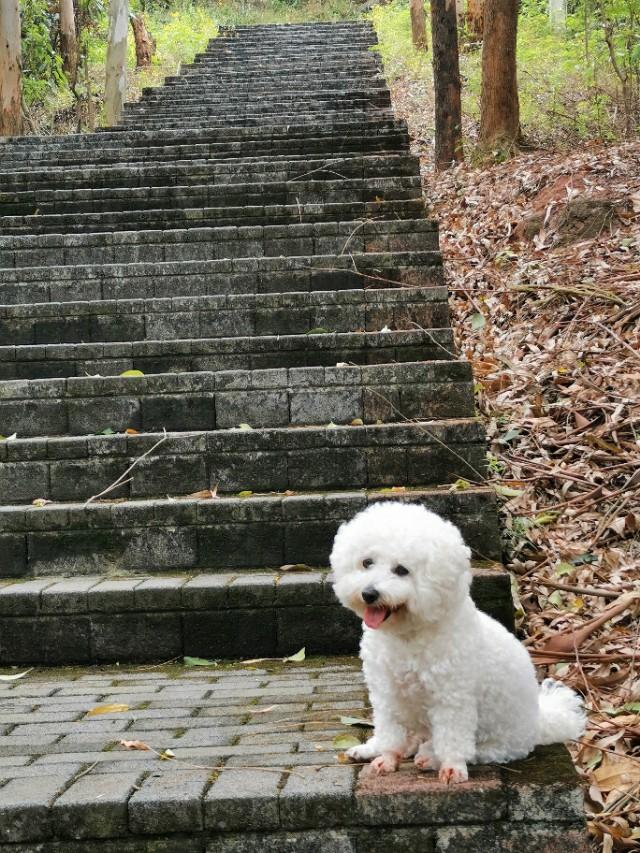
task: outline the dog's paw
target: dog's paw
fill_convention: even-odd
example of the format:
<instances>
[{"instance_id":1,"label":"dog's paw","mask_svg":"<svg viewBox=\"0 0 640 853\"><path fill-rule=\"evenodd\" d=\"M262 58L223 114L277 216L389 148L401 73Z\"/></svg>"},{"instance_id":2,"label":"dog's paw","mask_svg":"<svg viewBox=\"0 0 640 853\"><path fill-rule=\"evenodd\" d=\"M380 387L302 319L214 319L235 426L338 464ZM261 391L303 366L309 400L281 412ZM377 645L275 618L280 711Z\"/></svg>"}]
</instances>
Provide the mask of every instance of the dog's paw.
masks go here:
<instances>
[{"instance_id":1,"label":"dog's paw","mask_svg":"<svg viewBox=\"0 0 640 853\"><path fill-rule=\"evenodd\" d=\"M418 753L414 759L414 763L417 768L424 771L432 769L434 764L432 755Z\"/></svg>"},{"instance_id":2,"label":"dog's paw","mask_svg":"<svg viewBox=\"0 0 640 853\"><path fill-rule=\"evenodd\" d=\"M453 765L449 765L445 763L442 766L439 771L439 782L446 784L457 784L465 782L468 780L468 772L465 764Z\"/></svg>"},{"instance_id":3,"label":"dog's paw","mask_svg":"<svg viewBox=\"0 0 640 853\"><path fill-rule=\"evenodd\" d=\"M376 758L371 763L371 770L378 775L383 775L397 771L400 763L400 754L393 752L386 752Z\"/></svg>"},{"instance_id":4,"label":"dog's paw","mask_svg":"<svg viewBox=\"0 0 640 853\"><path fill-rule=\"evenodd\" d=\"M351 760L359 762L368 761L375 757L378 753L366 743L354 746L346 750L346 754Z\"/></svg>"}]
</instances>

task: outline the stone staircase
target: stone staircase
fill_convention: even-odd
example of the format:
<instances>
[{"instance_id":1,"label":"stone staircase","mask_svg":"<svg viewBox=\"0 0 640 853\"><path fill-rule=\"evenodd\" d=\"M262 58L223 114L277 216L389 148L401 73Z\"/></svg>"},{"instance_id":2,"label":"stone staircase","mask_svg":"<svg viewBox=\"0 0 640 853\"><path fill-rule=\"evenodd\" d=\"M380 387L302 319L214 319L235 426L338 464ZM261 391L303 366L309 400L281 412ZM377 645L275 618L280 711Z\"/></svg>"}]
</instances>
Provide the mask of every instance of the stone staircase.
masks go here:
<instances>
[{"instance_id":1,"label":"stone staircase","mask_svg":"<svg viewBox=\"0 0 640 853\"><path fill-rule=\"evenodd\" d=\"M472 371L454 352L435 223L424 217L418 161L410 154L406 126L395 119L368 24L243 27L224 32L183 72L127 107L121 125L96 134L0 140L0 429L0 624L0 665L153 664L186 656L221 659L286 656L305 646L308 655L355 654L361 626L333 597L326 566L336 527L370 502L389 498L421 502L457 523L476 556L473 592L478 604L509 627L513 621L509 578L501 566L495 495L485 484L485 435L474 413ZM446 813L451 794L428 781L442 804L423 814L411 771L404 796L384 784L361 783L369 805L362 811L352 767L315 768L314 778L245 773L239 791L207 774L164 796L154 767L128 765L133 753L114 750L114 730L130 736L157 697L131 702L130 717L106 715L102 729L85 716L89 705L121 694L117 671L97 690L90 671L56 686L53 674L34 687L0 686L0 847L17 853L59 851L321 851L539 851L584 850L579 799L571 771L562 770L563 807L549 815L528 816L521 798L543 799L558 750L530 762L521 788L507 777L478 775L468 796L496 800L487 813L470 808L461 831ZM184 736L224 682L247 701L272 675L232 669L227 677L171 671L173 694L189 709L191 688L205 701L172 722L170 740ZM265 735L253 743L280 744L274 730L250 728L195 740L185 758L254 756L250 764L301 764L297 739L286 749L240 749L249 733ZM93 749L101 772L108 751L125 779L107 790L102 819L89 819L86 805L108 777L89 767ZM363 700L337 685L321 709L306 699L282 711L333 714ZM317 671L293 667L275 681L293 696L317 693ZM355 670L325 663L329 682L358 680ZM171 826L160 828L167 801L189 807ZM26 792L51 761L65 764L32 794ZM44 831L17 817L27 805L46 822ZM61 719L94 733L79 745ZM250 722L250 709L225 711L238 725ZM133 671L126 684L151 686ZM166 687L159 671L151 693ZM287 818L284 794L296 804ZM3 716L4 699L18 704Z\"/></svg>"}]
</instances>

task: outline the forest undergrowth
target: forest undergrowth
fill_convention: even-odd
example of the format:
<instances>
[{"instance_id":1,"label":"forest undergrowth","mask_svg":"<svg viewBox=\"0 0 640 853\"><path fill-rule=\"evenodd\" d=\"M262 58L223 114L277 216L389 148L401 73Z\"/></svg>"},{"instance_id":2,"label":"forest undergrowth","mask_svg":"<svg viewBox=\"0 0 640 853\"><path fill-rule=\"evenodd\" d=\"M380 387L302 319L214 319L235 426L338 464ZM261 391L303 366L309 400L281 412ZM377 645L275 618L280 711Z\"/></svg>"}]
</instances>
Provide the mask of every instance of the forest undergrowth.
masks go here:
<instances>
[{"instance_id":1,"label":"forest undergrowth","mask_svg":"<svg viewBox=\"0 0 640 853\"><path fill-rule=\"evenodd\" d=\"M640 386L640 143L587 143L572 152L552 146L488 166L464 164L443 173L433 174L433 152L426 123L433 112L431 90L397 68L391 77L395 109L408 123L421 164L427 202L440 223L454 330L460 353L473 362L478 410L488 426L490 478L500 500L507 566L513 574L520 632L542 674L560 678L584 694L589 714L588 733L570 749L585 783L589 827L599 851L640 848Z\"/></svg>"}]
</instances>

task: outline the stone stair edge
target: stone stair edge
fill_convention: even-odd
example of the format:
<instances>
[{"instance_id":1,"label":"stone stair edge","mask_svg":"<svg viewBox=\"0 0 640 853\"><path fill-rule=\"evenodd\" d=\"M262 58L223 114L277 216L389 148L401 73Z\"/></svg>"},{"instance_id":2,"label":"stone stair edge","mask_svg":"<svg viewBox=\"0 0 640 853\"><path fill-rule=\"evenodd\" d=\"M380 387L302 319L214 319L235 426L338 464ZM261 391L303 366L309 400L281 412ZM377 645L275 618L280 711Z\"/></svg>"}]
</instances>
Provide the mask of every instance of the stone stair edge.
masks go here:
<instances>
[{"instance_id":1,"label":"stone stair edge","mask_svg":"<svg viewBox=\"0 0 640 853\"><path fill-rule=\"evenodd\" d=\"M371 271L376 265L406 267L442 267L442 256L437 249L427 250L367 252L351 251L347 254L331 254L247 257L214 259L205 261L195 260L176 262L168 261L146 262L133 262L122 264L85 264L69 265L58 270L56 274L57 279L73 279L80 275L101 279L116 278L125 274L158 275L163 272L174 274L186 270L185 276L191 271L196 273L206 271L214 275L292 271L322 271L327 262L341 270L348 271L355 263L357 268ZM42 275L45 279L50 279L50 267L8 268L0 268L0 286L8 278L23 277L26 283L37 280L34 275Z\"/></svg>"},{"instance_id":2,"label":"stone stair edge","mask_svg":"<svg viewBox=\"0 0 640 853\"><path fill-rule=\"evenodd\" d=\"M230 128L220 129L214 134L212 130L205 127L182 130L168 129L162 132L155 130L119 130L106 128L92 135L82 134L73 134L55 137L48 136L4 137L0 143L0 153L4 153L2 147L31 148L42 145L53 149L77 144L83 148L103 147L113 136L113 142L120 146L129 137L132 141L151 142L158 143L160 139L166 142L170 142L186 138L193 139L204 139L211 143L213 135L223 137L226 141L233 140L234 134L240 140L251 134L271 140L283 137L290 139L295 128L275 124L258 127L247 128L244 134L242 128ZM407 124L403 119L383 120L372 116L367 122L338 122L331 125L319 124L317 130L323 130L328 137L351 129L360 136L367 126L374 127L379 131L407 133ZM304 127L305 134L314 128Z\"/></svg>"},{"instance_id":3,"label":"stone stair edge","mask_svg":"<svg viewBox=\"0 0 640 853\"><path fill-rule=\"evenodd\" d=\"M266 294L238 294L234 293L186 296L139 298L135 297L115 299L80 300L57 302L28 303L21 305L0 305L0 319L39 316L59 316L64 313L75 314L91 313L110 314L134 314L139 312L188 311L206 307L212 310L230 310L248 308L266 310L270 309L369 303L373 304L388 303L398 304L409 303L435 303L448 301L448 290L445 286L423 287L404 286L393 288L363 288L359 289L274 292Z\"/></svg>"},{"instance_id":4,"label":"stone stair edge","mask_svg":"<svg viewBox=\"0 0 640 853\"><path fill-rule=\"evenodd\" d=\"M169 495L189 495L212 487L219 496L248 496L274 490L282 492L304 489L398 488L397 482L412 487L485 480L486 454L481 424L473 418L405 424L337 427L215 431L82 437L78 439L17 439L0 446L3 475L0 485L0 504L23 504L47 500L58 502L85 500L121 479L122 472L131 469L126 482L109 493L110 498L143 499Z\"/></svg>"},{"instance_id":5,"label":"stone stair edge","mask_svg":"<svg viewBox=\"0 0 640 853\"><path fill-rule=\"evenodd\" d=\"M317 190L358 189L363 192L366 184L367 194L385 190L421 188L420 175L389 175L339 178L331 177L303 179L304 175L295 180L273 180L263 179L258 182L225 182L181 184L176 183L169 186L141 185L134 187L94 187L87 189L44 189L9 191L3 190L0 195L0 201L3 220L8 215L3 212L15 205L33 203L40 205L80 202L85 202L94 199L98 201L114 201L120 198L136 199L139 194L162 196L166 194L178 201L198 193L213 193L222 196L226 194L237 195L243 193L252 194L294 190L302 193L306 190Z\"/></svg>"},{"instance_id":6,"label":"stone stair edge","mask_svg":"<svg viewBox=\"0 0 640 853\"><path fill-rule=\"evenodd\" d=\"M30 663L63 664L96 661L145 662L193 654L211 659L247 657L247 645L243 637L217 636L213 629L207 642L203 626L228 621L247 625L254 619L262 623L254 656L288 654L303 646L308 654L356 654L361 630L359 619L340 605L333 592L330 571L309 567L302 571L205 572L154 575L69 577L51 576L20 581L0 579L0 616L3 621L3 642L0 648L1 665ZM498 563L472 569L471 593L478 606L510 630L514 628L509 574ZM71 652L54 637L74 632L77 650ZM122 636L123 630L138 636L139 645L133 650ZM37 626L39 634L34 637L29 628ZM276 630L265 632L265 624ZM161 639L164 622L166 634Z\"/></svg>"}]
</instances>

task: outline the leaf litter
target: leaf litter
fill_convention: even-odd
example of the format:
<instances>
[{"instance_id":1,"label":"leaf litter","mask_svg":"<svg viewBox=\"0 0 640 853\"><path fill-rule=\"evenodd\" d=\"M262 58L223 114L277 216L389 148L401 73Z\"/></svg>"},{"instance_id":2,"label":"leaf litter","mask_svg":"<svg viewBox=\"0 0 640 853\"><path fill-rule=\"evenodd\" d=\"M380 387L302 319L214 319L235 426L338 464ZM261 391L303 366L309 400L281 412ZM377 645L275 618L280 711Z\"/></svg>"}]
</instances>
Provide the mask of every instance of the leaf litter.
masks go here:
<instances>
[{"instance_id":1,"label":"leaf litter","mask_svg":"<svg viewBox=\"0 0 640 853\"><path fill-rule=\"evenodd\" d=\"M481 167L463 164L434 177L425 119L432 112L424 86L417 96L405 78L393 83L395 112L407 121L421 159L425 193L440 226L454 332L459 351L474 364L477 406L488 428L490 482L500 499L507 567L516 576L519 629L542 675L556 677L583 693L590 718L586 734L569 749L584 783L589 828L603 852L640 848L640 412L640 142L607 145L594 141L571 151L543 150L522 153L507 162ZM611 214L596 234L582 233L571 213L577 202L610 204Z\"/></svg>"},{"instance_id":2,"label":"leaf litter","mask_svg":"<svg viewBox=\"0 0 640 853\"><path fill-rule=\"evenodd\" d=\"M522 613L519 627L542 674L559 678L583 693L590 716L586 736L569 747L585 785L590 832L613 851L640 846L640 717L609 712L640 698L640 651L637 638L640 603L640 221L636 213L613 224L594 237L568 242L548 231L543 240L517 239L516 229L535 206L537 197L575 174L588 175L587 195L626 199L640 184L640 145L588 146L574 153L538 152L483 169L462 166L441 177L429 191L442 223L442 244L449 281L454 332L459 349L474 365L478 406L489 430L491 482L501 502L507 567L516 574ZM570 193L551 194L556 210L566 206Z\"/></svg>"}]
</instances>

